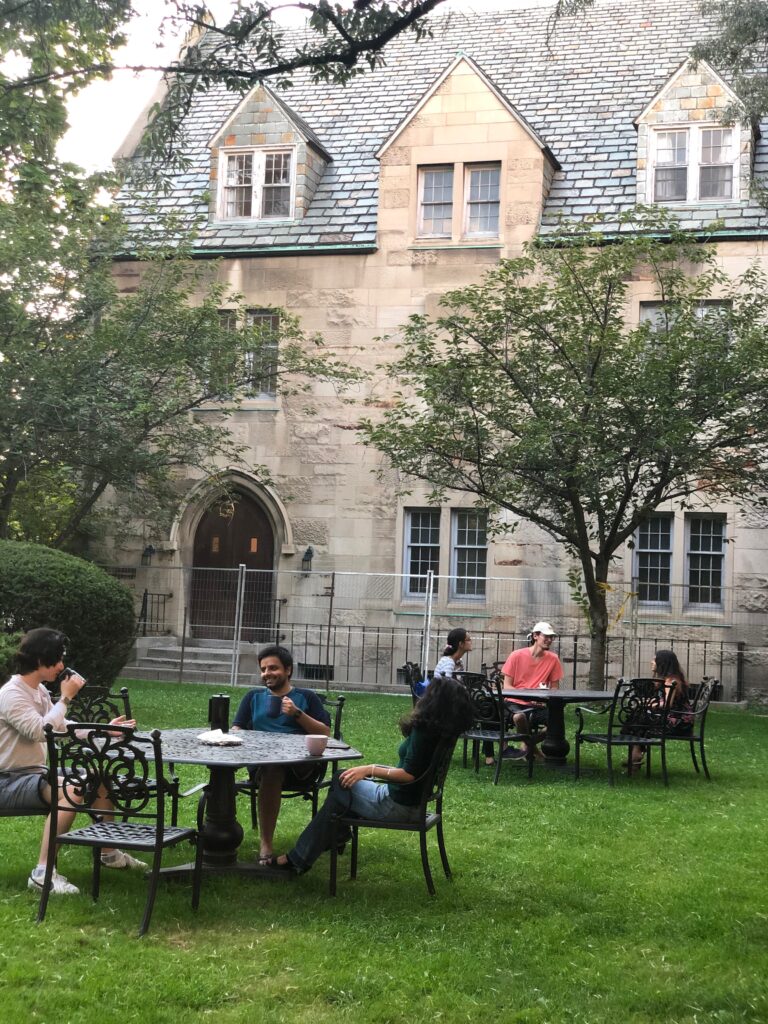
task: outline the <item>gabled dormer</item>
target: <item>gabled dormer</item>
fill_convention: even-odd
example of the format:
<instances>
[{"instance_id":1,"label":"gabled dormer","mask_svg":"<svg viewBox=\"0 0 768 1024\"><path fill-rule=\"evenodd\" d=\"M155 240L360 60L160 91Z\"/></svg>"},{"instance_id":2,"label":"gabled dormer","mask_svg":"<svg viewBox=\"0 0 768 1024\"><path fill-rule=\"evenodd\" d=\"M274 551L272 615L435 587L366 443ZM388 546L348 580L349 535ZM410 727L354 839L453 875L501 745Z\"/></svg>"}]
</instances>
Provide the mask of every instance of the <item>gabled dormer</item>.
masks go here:
<instances>
[{"instance_id":1,"label":"gabled dormer","mask_svg":"<svg viewBox=\"0 0 768 1024\"><path fill-rule=\"evenodd\" d=\"M546 143L475 60L461 52L439 75L375 154L381 163L379 225L379 240L389 248L433 249L470 248L502 249L531 238L538 225L543 202L559 164ZM424 255L416 252L415 262Z\"/></svg>"},{"instance_id":2,"label":"gabled dormer","mask_svg":"<svg viewBox=\"0 0 768 1024\"><path fill-rule=\"evenodd\" d=\"M678 206L720 205L748 200L755 139L752 129L739 123L725 124L725 110L739 104L738 97L722 78L705 62L699 62L695 67L687 60L668 81L635 121L638 132L637 198L639 202Z\"/></svg>"},{"instance_id":3,"label":"gabled dormer","mask_svg":"<svg viewBox=\"0 0 768 1024\"><path fill-rule=\"evenodd\" d=\"M320 180L332 158L307 123L264 85L258 85L244 98L210 140L210 220L222 222L270 222L298 220L305 216Z\"/></svg>"}]
</instances>

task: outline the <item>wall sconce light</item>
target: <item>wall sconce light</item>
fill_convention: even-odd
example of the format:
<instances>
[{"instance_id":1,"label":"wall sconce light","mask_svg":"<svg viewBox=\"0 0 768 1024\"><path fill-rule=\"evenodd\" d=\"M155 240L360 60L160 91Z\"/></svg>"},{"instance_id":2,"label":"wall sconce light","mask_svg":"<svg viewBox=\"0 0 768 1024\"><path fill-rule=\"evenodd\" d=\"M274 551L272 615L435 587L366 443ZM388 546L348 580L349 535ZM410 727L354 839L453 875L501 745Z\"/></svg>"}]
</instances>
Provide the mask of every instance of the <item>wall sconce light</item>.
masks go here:
<instances>
[{"instance_id":1,"label":"wall sconce light","mask_svg":"<svg viewBox=\"0 0 768 1024\"><path fill-rule=\"evenodd\" d=\"M152 557L156 552L154 545L148 544L145 548L141 556L141 566L150 566L152 561Z\"/></svg>"},{"instance_id":2,"label":"wall sconce light","mask_svg":"<svg viewBox=\"0 0 768 1024\"><path fill-rule=\"evenodd\" d=\"M314 551L311 545L307 547L307 548L302 558L301 568L303 573L307 573L311 572L312 562L314 555Z\"/></svg>"}]
</instances>

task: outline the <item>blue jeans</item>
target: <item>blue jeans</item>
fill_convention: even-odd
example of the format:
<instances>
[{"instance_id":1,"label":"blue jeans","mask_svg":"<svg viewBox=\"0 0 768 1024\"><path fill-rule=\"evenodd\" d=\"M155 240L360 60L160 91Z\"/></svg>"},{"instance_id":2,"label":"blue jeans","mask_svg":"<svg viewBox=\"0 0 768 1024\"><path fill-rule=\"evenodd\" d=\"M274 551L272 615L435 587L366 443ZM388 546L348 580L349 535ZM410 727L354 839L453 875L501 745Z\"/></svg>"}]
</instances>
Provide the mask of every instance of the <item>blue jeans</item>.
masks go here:
<instances>
[{"instance_id":1,"label":"blue jeans","mask_svg":"<svg viewBox=\"0 0 768 1024\"><path fill-rule=\"evenodd\" d=\"M336 814L353 814L363 818L408 822L417 820L419 807L399 804L390 797L387 785L364 779L357 782L349 789L343 788L335 776L324 805L303 832L288 855L290 862L298 872L303 873L309 870L320 855L331 847L332 816ZM347 838L341 834L340 839Z\"/></svg>"}]
</instances>

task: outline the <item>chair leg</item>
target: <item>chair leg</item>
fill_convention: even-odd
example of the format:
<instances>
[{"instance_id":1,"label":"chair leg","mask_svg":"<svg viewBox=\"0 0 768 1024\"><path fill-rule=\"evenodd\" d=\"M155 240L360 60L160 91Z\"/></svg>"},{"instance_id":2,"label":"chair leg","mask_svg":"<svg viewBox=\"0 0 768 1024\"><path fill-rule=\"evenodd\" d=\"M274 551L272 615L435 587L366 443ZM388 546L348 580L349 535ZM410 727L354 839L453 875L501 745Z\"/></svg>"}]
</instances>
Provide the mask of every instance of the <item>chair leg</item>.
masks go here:
<instances>
[{"instance_id":1,"label":"chair leg","mask_svg":"<svg viewBox=\"0 0 768 1024\"><path fill-rule=\"evenodd\" d=\"M202 870L203 848L202 836L198 834L195 841L195 857L193 877L192 898L192 909L197 910L199 906L202 876Z\"/></svg>"},{"instance_id":2,"label":"chair leg","mask_svg":"<svg viewBox=\"0 0 768 1024\"><path fill-rule=\"evenodd\" d=\"M693 765L697 774L701 772L700 771L696 756L695 745L695 741L692 737L689 744Z\"/></svg>"},{"instance_id":3,"label":"chair leg","mask_svg":"<svg viewBox=\"0 0 768 1024\"><path fill-rule=\"evenodd\" d=\"M144 913L138 934L139 937L143 936L149 928L150 921L157 892L159 879L159 871L161 866L162 856L162 847L157 847L154 852L150 877L148 887L147 901L145 907Z\"/></svg>"},{"instance_id":4,"label":"chair leg","mask_svg":"<svg viewBox=\"0 0 768 1024\"><path fill-rule=\"evenodd\" d=\"M700 748L700 755L702 767L707 780L711 782L711 777L706 760L704 746L704 738L702 733L699 740Z\"/></svg>"},{"instance_id":5,"label":"chair leg","mask_svg":"<svg viewBox=\"0 0 768 1024\"><path fill-rule=\"evenodd\" d=\"M437 839L440 856L446 878L451 880L452 874L448 860L445 845L442 824L442 820L439 820L436 826Z\"/></svg>"},{"instance_id":6,"label":"chair leg","mask_svg":"<svg viewBox=\"0 0 768 1024\"><path fill-rule=\"evenodd\" d=\"M45 917L49 898L53 872L55 865L55 858L58 851L58 844L54 843L55 850L48 856L43 884L37 916L37 923L41 923Z\"/></svg>"},{"instance_id":7,"label":"chair leg","mask_svg":"<svg viewBox=\"0 0 768 1024\"><path fill-rule=\"evenodd\" d=\"M350 879L357 879L358 851L359 829L353 825L352 832L352 838L350 858Z\"/></svg>"},{"instance_id":8,"label":"chair leg","mask_svg":"<svg viewBox=\"0 0 768 1024\"><path fill-rule=\"evenodd\" d=\"M669 785L666 758L666 750L665 743L662 741L660 749L661 753L661 760L663 780L666 788Z\"/></svg>"},{"instance_id":9,"label":"chair leg","mask_svg":"<svg viewBox=\"0 0 768 1024\"><path fill-rule=\"evenodd\" d=\"M580 779L580 755L581 745L580 738L577 734L575 738L574 770L574 775L575 779Z\"/></svg>"},{"instance_id":10,"label":"chair leg","mask_svg":"<svg viewBox=\"0 0 768 1024\"><path fill-rule=\"evenodd\" d=\"M493 783L495 785L497 785L500 777L501 768L503 757L503 744L499 742L499 750L498 755L496 758L496 762Z\"/></svg>"},{"instance_id":11,"label":"chair leg","mask_svg":"<svg viewBox=\"0 0 768 1024\"><path fill-rule=\"evenodd\" d=\"M430 895L435 896L435 889L430 869L428 858L426 831L422 830L420 833L420 844L422 864L426 882Z\"/></svg>"},{"instance_id":12,"label":"chair leg","mask_svg":"<svg viewBox=\"0 0 768 1024\"><path fill-rule=\"evenodd\" d=\"M467 768L468 741L468 740L464 738L463 745L462 764L463 768Z\"/></svg>"},{"instance_id":13,"label":"chair leg","mask_svg":"<svg viewBox=\"0 0 768 1024\"><path fill-rule=\"evenodd\" d=\"M610 742L607 743L607 764L609 779L609 784L612 788L615 784L612 757L612 746ZM629 771L631 774L631 763L629 764ZM631 760L631 753L628 759L631 762Z\"/></svg>"},{"instance_id":14,"label":"chair leg","mask_svg":"<svg viewBox=\"0 0 768 1024\"><path fill-rule=\"evenodd\" d=\"M253 782L249 789L250 807L252 830L257 830L258 825L257 802L257 789Z\"/></svg>"},{"instance_id":15,"label":"chair leg","mask_svg":"<svg viewBox=\"0 0 768 1024\"><path fill-rule=\"evenodd\" d=\"M336 896L337 882L338 841L338 818L333 814L331 822L330 868L329 883L329 892L331 896Z\"/></svg>"}]
</instances>

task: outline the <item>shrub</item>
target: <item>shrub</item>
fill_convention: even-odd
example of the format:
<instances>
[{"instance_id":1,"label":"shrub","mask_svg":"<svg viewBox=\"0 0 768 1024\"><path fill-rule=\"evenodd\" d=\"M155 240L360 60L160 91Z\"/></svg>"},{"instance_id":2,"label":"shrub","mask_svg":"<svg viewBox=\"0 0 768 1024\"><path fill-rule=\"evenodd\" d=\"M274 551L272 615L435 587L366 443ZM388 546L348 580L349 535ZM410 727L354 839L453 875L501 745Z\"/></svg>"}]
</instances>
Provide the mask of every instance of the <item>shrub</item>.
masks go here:
<instances>
[{"instance_id":1,"label":"shrub","mask_svg":"<svg viewBox=\"0 0 768 1024\"><path fill-rule=\"evenodd\" d=\"M70 639L66 661L78 669L89 682L109 685L115 678L127 659L135 634L135 617L132 595L126 587L98 567L79 558L40 545L0 540L0 617L5 634L46 626L63 631Z\"/></svg>"},{"instance_id":2,"label":"shrub","mask_svg":"<svg viewBox=\"0 0 768 1024\"><path fill-rule=\"evenodd\" d=\"M22 635L19 631L14 633L0 633L0 683L4 682L14 671L14 655L18 647Z\"/></svg>"}]
</instances>

